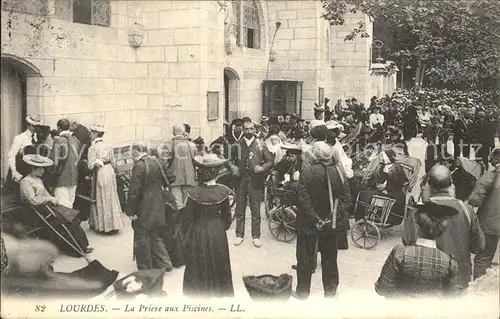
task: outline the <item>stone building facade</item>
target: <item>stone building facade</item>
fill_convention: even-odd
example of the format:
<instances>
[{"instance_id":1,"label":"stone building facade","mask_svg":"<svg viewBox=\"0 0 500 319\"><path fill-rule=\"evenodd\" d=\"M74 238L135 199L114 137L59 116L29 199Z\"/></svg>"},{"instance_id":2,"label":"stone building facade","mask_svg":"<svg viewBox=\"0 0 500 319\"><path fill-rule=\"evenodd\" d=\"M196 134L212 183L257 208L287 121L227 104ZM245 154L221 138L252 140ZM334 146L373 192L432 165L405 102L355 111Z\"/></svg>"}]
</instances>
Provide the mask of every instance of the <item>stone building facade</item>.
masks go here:
<instances>
[{"instance_id":1,"label":"stone building facade","mask_svg":"<svg viewBox=\"0 0 500 319\"><path fill-rule=\"evenodd\" d=\"M344 42L344 37L357 21L356 17L348 18L344 27L331 27L321 17L321 1L190 1L28 0L7 0L2 3L2 123L11 123L2 127L2 164L13 137L23 129L23 116L31 113L40 114L45 124L54 127L58 119L65 117L75 118L84 124L98 123L107 126L106 139L117 146L140 139L152 144L171 138L171 126L177 123L190 123L193 136L202 135L208 142L221 134L224 120L229 121L236 117L250 116L256 120L263 112L263 105L268 97L263 88L263 80L300 83L301 90L295 96L295 111L307 119L312 117L312 109L320 97L345 98L356 96L359 100L367 102L371 96L370 69L370 39L357 39L352 42Z\"/></svg>"}]
</instances>

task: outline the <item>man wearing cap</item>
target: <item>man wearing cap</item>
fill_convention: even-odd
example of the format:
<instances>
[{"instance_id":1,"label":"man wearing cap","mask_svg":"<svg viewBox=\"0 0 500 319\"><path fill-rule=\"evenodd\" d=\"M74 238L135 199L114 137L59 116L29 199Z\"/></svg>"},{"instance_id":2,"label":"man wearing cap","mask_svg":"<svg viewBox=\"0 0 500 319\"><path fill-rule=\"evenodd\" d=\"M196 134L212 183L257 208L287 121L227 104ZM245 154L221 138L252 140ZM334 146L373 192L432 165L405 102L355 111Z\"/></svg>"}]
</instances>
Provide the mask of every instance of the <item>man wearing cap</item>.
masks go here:
<instances>
[{"instance_id":1,"label":"man wearing cap","mask_svg":"<svg viewBox=\"0 0 500 319\"><path fill-rule=\"evenodd\" d=\"M25 118L27 127L26 131L20 134L15 136L10 150L8 154L8 162L10 170L11 170L12 178L15 182L19 182L27 172L22 172L24 164L21 159L22 159L22 152L25 147L32 144L35 137L36 130L36 126L41 125L41 119L37 116L30 115Z\"/></svg>"},{"instance_id":2,"label":"man wearing cap","mask_svg":"<svg viewBox=\"0 0 500 319\"><path fill-rule=\"evenodd\" d=\"M297 188L299 203L296 225L297 229L297 247L296 251L297 263L297 286L295 296L300 299L307 299L309 295L314 262L315 249L317 242L321 257L323 284L325 297L330 298L335 297L339 281L337 258L338 249L337 236L337 222L342 220L345 212L337 211L338 199L343 193L342 182L337 170L331 163L333 155L331 147L324 142L316 142L313 147L313 153L317 162L302 171Z\"/></svg>"},{"instance_id":3,"label":"man wearing cap","mask_svg":"<svg viewBox=\"0 0 500 319\"><path fill-rule=\"evenodd\" d=\"M493 150L490 161L494 169L486 172L479 180L476 187L469 200L469 204L478 208L477 213L481 227L485 235L486 244L484 250L476 254L474 261L474 280L486 274L486 269L491 266L498 244L500 233L500 147Z\"/></svg>"},{"instance_id":4,"label":"man wearing cap","mask_svg":"<svg viewBox=\"0 0 500 319\"><path fill-rule=\"evenodd\" d=\"M243 120L238 118L233 120L230 127L231 127L228 138L228 141L230 145L237 143L242 139L244 135L243 130Z\"/></svg>"},{"instance_id":5,"label":"man wearing cap","mask_svg":"<svg viewBox=\"0 0 500 319\"><path fill-rule=\"evenodd\" d=\"M337 140L340 133L341 124L335 121L327 121L326 126L329 131L330 140L327 136L327 141L332 147L333 153L336 160L341 166L344 172L347 179L351 179L354 175L352 168L352 161L346 154L341 143Z\"/></svg>"},{"instance_id":6,"label":"man wearing cap","mask_svg":"<svg viewBox=\"0 0 500 319\"><path fill-rule=\"evenodd\" d=\"M376 105L373 110L373 111L372 115L371 113L369 119L370 127L375 133L373 138L373 142L377 142L383 139L383 127L385 119L383 114L381 114L381 110L380 106Z\"/></svg>"},{"instance_id":7,"label":"man wearing cap","mask_svg":"<svg viewBox=\"0 0 500 319\"><path fill-rule=\"evenodd\" d=\"M264 140L268 137L269 131L269 127L268 123L269 119L267 116L261 116L260 121L260 126L259 137L263 139Z\"/></svg>"},{"instance_id":8,"label":"man wearing cap","mask_svg":"<svg viewBox=\"0 0 500 319\"><path fill-rule=\"evenodd\" d=\"M261 218L260 205L265 179L265 174L270 170L273 165L273 157L264 143L255 137L255 126L253 122L250 118L244 118L243 130L244 136L242 140L232 147L231 159L233 164L232 169L233 173L236 177L235 184L236 182L236 239L233 245L240 246L243 240L245 229L245 213L248 199L250 205L251 215L251 223L253 243L258 249L261 245L260 237L261 233Z\"/></svg>"},{"instance_id":9,"label":"man wearing cap","mask_svg":"<svg viewBox=\"0 0 500 319\"><path fill-rule=\"evenodd\" d=\"M58 200L60 204L68 208L72 208L76 195L76 189L78 182L78 168L81 145L77 138L73 136L70 131L70 122L66 119L62 119L57 122L57 127L59 131L59 137L55 139L50 158L54 163L50 184L54 187L54 195Z\"/></svg>"},{"instance_id":10,"label":"man wearing cap","mask_svg":"<svg viewBox=\"0 0 500 319\"><path fill-rule=\"evenodd\" d=\"M483 250L485 243L485 238L477 217L470 206L462 201L451 196L452 180L450 170L444 166L440 165L436 165L428 172L428 183L430 187L431 196L428 200L437 204L452 207L459 212L456 216L449 218L449 225L442 235L436 240L437 244L437 248L448 254L453 256L457 261L459 268L459 280L461 288L467 288L472 275L471 253L476 254ZM409 218L405 223L405 231L403 239L404 244L411 245L415 243L418 230L413 219Z\"/></svg>"},{"instance_id":11,"label":"man wearing cap","mask_svg":"<svg viewBox=\"0 0 500 319\"><path fill-rule=\"evenodd\" d=\"M302 170L309 166L313 164L316 160L312 151L314 143L321 141L326 141L328 133L328 129L327 129L326 125L321 125L315 127L311 129L311 139L310 145L306 145L303 150Z\"/></svg>"}]
</instances>

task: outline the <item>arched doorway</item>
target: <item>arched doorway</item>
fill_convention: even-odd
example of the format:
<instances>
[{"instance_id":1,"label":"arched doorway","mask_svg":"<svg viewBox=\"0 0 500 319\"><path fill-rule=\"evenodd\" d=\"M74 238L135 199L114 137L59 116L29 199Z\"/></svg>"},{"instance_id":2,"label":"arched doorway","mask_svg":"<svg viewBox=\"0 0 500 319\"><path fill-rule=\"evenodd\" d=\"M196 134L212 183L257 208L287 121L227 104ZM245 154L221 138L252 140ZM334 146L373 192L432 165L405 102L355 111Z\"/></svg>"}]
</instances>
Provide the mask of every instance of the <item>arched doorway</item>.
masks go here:
<instances>
[{"instance_id":1,"label":"arched doorway","mask_svg":"<svg viewBox=\"0 0 500 319\"><path fill-rule=\"evenodd\" d=\"M19 134L26 129L26 124L24 120L29 111L35 114L39 113L38 104L38 95L39 81L40 74L38 69L29 62L14 56L7 54L2 54L1 57L1 123L1 171L2 185L5 180L8 170L8 153L15 135ZM36 100L32 100L28 108L28 92L35 97Z\"/></svg>"},{"instance_id":2,"label":"arched doorway","mask_svg":"<svg viewBox=\"0 0 500 319\"><path fill-rule=\"evenodd\" d=\"M234 119L238 118L239 114L239 77L237 73L233 69L229 68L224 68L224 99L225 103L224 114L224 120L229 123Z\"/></svg>"}]
</instances>

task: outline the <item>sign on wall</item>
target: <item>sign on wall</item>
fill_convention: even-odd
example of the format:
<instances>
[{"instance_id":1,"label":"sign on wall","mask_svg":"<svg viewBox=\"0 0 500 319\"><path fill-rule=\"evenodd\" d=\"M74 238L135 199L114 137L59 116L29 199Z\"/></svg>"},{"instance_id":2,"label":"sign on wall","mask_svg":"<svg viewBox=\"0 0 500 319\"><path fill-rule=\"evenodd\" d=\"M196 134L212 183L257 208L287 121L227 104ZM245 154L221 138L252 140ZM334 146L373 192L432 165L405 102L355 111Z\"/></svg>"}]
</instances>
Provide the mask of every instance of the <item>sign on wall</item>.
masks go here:
<instances>
[{"instance_id":1,"label":"sign on wall","mask_svg":"<svg viewBox=\"0 0 500 319\"><path fill-rule=\"evenodd\" d=\"M219 91L207 91L207 120L209 121L213 121L218 120L219 116Z\"/></svg>"}]
</instances>

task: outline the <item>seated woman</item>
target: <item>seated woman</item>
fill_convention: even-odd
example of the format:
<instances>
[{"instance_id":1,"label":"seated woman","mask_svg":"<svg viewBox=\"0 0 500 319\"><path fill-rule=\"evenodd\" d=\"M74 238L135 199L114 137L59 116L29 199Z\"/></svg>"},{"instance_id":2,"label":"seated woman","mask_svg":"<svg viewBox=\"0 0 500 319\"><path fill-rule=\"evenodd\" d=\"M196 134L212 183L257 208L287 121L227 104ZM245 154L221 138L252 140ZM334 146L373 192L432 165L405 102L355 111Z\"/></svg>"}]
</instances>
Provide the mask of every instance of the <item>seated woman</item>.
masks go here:
<instances>
[{"instance_id":1,"label":"seated woman","mask_svg":"<svg viewBox=\"0 0 500 319\"><path fill-rule=\"evenodd\" d=\"M285 156L284 156L282 160L275 165L271 177L272 175L273 184L275 188L279 188L282 184L284 189L291 192L294 195L300 174L300 170L302 166L302 151L299 145L284 145L280 147L287 152ZM295 205L295 200L292 200L297 197L293 195L291 196L286 196L287 200L291 201L290 204Z\"/></svg>"},{"instance_id":2,"label":"seated woman","mask_svg":"<svg viewBox=\"0 0 500 319\"><path fill-rule=\"evenodd\" d=\"M53 162L48 158L33 154L23 156L23 161L30 167L31 172L20 181L21 200L27 204L27 209L19 216L19 220L28 226L37 227L43 227L37 232L41 238L52 242L63 252L74 257L82 257L82 253L84 254L91 253L94 249L89 247L87 236L81 227L75 223L70 222L69 219L75 218L62 215L73 211L69 209L59 205L57 199L49 194L44 185L41 178L43 175L45 167L53 166ZM41 218L36 213L37 211L43 217Z\"/></svg>"},{"instance_id":3,"label":"seated woman","mask_svg":"<svg viewBox=\"0 0 500 319\"><path fill-rule=\"evenodd\" d=\"M436 248L436 240L444 231L448 223L447 218L459 214L457 210L451 207L432 203L420 206L415 218L420 230L420 237L413 246L406 246L398 245L393 248L382 269L380 276L375 284L375 289L378 294L389 298L406 297L443 297L460 295L463 291L459 284L458 265L453 257Z\"/></svg>"},{"instance_id":4,"label":"seated woman","mask_svg":"<svg viewBox=\"0 0 500 319\"><path fill-rule=\"evenodd\" d=\"M404 150L395 147L391 150L385 151L386 157L386 161L380 164L368 184L368 189L363 190L359 193L358 202L355 213L356 220L363 219L367 212L367 205L370 205L373 195L385 196L396 200L394 205L388 218L387 223L391 225L400 225L403 219L406 202L406 197L403 191L403 187L408 183L408 179L404 171L402 166L396 163L397 159L401 156L404 156ZM363 203L360 206L359 202Z\"/></svg>"}]
</instances>

